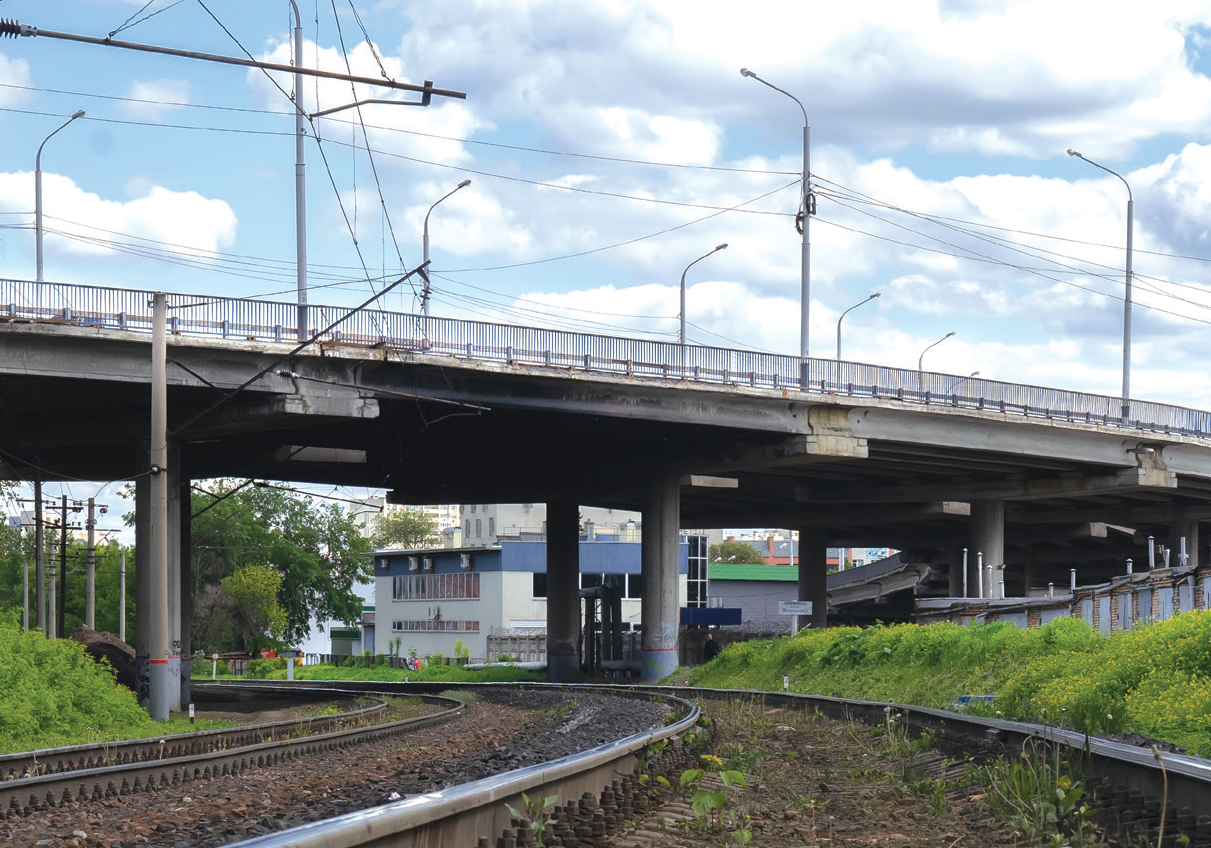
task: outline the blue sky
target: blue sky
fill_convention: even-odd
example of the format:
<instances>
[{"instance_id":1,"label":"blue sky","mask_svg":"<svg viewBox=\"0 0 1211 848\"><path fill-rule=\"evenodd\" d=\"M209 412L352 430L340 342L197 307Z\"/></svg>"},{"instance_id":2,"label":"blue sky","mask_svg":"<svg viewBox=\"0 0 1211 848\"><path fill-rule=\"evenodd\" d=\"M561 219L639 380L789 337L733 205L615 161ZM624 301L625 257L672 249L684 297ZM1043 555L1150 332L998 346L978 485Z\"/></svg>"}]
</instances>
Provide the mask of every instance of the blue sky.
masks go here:
<instances>
[{"instance_id":1,"label":"blue sky","mask_svg":"<svg viewBox=\"0 0 1211 848\"><path fill-rule=\"evenodd\" d=\"M923 349L952 330L957 334L925 356L929 370L1112 394L1120 389L1126 197L1122 182L1064 153L1070 147L1126 177L1134 195L1136 296L1131 383L1135 397L1211 409L1205 340L1211 327L1211 179L1211 2L900 0L847 4L799 0L748 3L521 0L301 0L307 66L377 76L465 91L466 101L436 99L431 107L372 106L315 120L306 148L309 261L314 303L359 303L382 278L420 263L422 219L431 204L467 177L473 184L442 203L431 216L435 314L675 340L679 276L688 264L723 241L730 247L694 266L687 279L690 341L794 354L798 350L800 241L793 227L803 119L794 101L738 73L745 66L799 98L808 110L819 212L812 222L811 352L832 356L838 315L877 289L883 296L845 317L844 358L914 369ZM0 40L0 277L34 278L32 165L40 142L78 108L88 112L44 147L47 280L289 300L294 290L294 142L290 101L259 71L39 37ZM56 0L0 0L0 16L46 30L122 40L289 63L292 16L285 0ZM307 81L302 100L310 112L354 100L346 83ZM390 308L417 309L409 290L388 299ZM357 97L399 97L382 89L359 88Z\"/></svg>"}]
</instances>

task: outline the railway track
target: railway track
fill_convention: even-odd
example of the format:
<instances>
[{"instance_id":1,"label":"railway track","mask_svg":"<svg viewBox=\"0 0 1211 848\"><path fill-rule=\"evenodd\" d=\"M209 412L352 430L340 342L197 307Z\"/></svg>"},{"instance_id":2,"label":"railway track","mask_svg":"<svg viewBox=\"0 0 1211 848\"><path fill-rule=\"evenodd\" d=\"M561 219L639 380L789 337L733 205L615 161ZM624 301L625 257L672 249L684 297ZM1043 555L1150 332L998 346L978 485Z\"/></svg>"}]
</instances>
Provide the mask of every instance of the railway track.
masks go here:
<instances>
[{"instance_id":1,"label":"railway track","mask_svg":"<svg viewBox=\"0 0 1211 848\"><path fill-rule=\"evenodd\" d=\"M336 714L140 740L90 744L0 756L0 819L55 807L65 802L97 800L136 793L192 780L216 778L274 765L289 758L313 755L359 743L380 740L451 720L461 713L465 705L459 700L433 695L422 695L424 702L444 708L435 714L393 722L375 723L387 708L385 702ZM211 697L225 689L246 692L259 687L246 684L238 687L202 687ZM320 690L326 696L363 695L333 687ZM282 694L281 688L265 689L266 693Z\"/></svg>"},{"instance_id":2,"label":"railway track","mask_svg":"<svg viewBox=\"0 0 1211 848\"><path fill-rule=\"evenodd\" d=\"M675 687L632 686L616 688L633 693L646 693L688 703L726 699L760 699L762 706L814 711L833 718L881 723L892 708L916 734L931 729L953 749L984 755L1015 754L1030 742L1081 751L1104 818L1126 832L1156 833L1163 813L1169 839L1184 835L1195 848L1211 847L1211 761L1170 753L1158 759L1151 751L1051 727L963 715L929 708L792 694ZM677 736L697 721L696 706L679 721L659 731L637 735L577 756L341 817L238 843L238 848L352 848L491 845L511 824L506 804L522 809L522 795L556 795L581 821L582 827L599 829L597 844L605 844L608 832L603 809L620 807L624 795L635 796L635 787L617 779L632 772L637 752L650 742Z\"/></svg>"},{"instance_id":3,"label":"railway track","mask_svg":"<svg viewBox=\"0 0 1211 848\"><path fill-rule=\"evenodd\" d=\"M758 700L761 708L813 711L833 718L881 723L892 708L916 734L931 729L948 749L974 754L1014 754L1029 743L1079 749L1106 820L1128 829L1155 830L1161 819L1162 796L1166 799L1166 836L1186 835L1195 848L1211 847L1211 762L1192 757L1166 753L1161 762L1149 751L1053 728L968 716L926 708L788 694L642 686L566 687L549 684L462 684L457 688L472 691L608 692L635 698L657 698L680 707L680 717L667 726L629 736L574 755L412 797L237 843L242 848L335 848L339 846L470 846L490 844L511 825L506 803L520 809L522 793L532 797L554 795L579 832L582 846L590 839L604 845L623 819L637 817L642 793L631 775L646 745L681 735L698 721L697 701ZM321 735L297 740L293 751L281 742L252 744L240 749L134 763L124 772L93 766L60 775L43 775L0 783L0 793L16 782L29 793L23 804L57 804L64 799L122 794L122 779L133 792L132 774L146 788L270 765L278 759L326 750L325 746L353 744L353 735L339 739ZM288 684L284 681L258 683L258 690L437 696L438 684L394 684L359 682ZM64 778L61 789L49 789L40 797L25 780ZM425 721L449 718L446 712Z\"/></svg>"}]
</instances>

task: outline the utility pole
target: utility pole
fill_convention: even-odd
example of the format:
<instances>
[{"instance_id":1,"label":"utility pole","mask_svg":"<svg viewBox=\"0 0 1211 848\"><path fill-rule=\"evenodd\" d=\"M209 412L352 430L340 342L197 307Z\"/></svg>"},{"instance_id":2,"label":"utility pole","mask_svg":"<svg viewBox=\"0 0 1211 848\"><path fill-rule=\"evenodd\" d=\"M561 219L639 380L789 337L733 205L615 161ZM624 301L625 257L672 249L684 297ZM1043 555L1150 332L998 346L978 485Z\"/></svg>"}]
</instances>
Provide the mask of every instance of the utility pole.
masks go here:
<instances>
[{"instance_id":1,"label":"utility pole","mask_svg":"<svg viewBox=\"0 0 1211 848\"><path fill-rule=\"evenodd\" d=\"M86 525L87 537L85 622L88 627L95 630L95 499L90 497L87 502L87 512Z\"/></svg>"},{"instance_id":2,"label":"utility pole","mask_svg":"<svg viewBox=\"0 0 1211 848\"><path fill-rule=\"evenodd\" d=\"M59 638L63 638L65 629L65 608L67 557L67 497L65 493L61 497L61 510L62 520L60 524L60 536L57 613L56 618L56 633Z\"/></svg>"},{"instance_id":3,"label":"utility pole","mask_svg":"<svg viewBox=\"0 0 1211 848\"><path fill-rule=\"evenodd\" d=\"M166 294L156 292L153 296L153 337L151 371L150 486L149 558L150 573L148 582L151 610L149 618L150 644L150 693L149 714L154 721L167 721L170 712L171 654L168 609L168 544L168 456L166 358Z\"/></svg>"},{"instance_id":4,"label":"utility pole","mask_svg":"<svg viewBox=\"0 0 1211 848\"><path fill-rule=\"evenodd\" d=\"M46 599L45 592L46 582L44 548L43 513L41 481L37 479L34 483L35 543L35 588L36 622L44 637L47 635L46 606Z\"/></svg>"}]
</instances>

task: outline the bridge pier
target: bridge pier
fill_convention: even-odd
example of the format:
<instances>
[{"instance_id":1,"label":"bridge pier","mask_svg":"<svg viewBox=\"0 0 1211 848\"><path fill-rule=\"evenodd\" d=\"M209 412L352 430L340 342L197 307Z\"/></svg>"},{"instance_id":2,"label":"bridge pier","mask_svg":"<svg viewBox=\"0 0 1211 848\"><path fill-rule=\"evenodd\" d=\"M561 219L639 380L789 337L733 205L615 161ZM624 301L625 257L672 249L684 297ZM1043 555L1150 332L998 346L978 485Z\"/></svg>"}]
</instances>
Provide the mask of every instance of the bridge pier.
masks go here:
<instances>
[{"instance_id":1,"label":"bridge pier","mask_svg":"<svg viewBox=\"0 0 1211 848\"><path fill-rule=\"evenodd\" d=\"M978 571L979 552L983 554L984 573L979 575L977 586L982 586L984 590L976 596L988 598L998 597L998 584L1004 577L1005 507L1003 500L971 501L971 513L969 559L969 569L973 567Z\"/></svg>"},{"instance_id":2,"label":"bridge pier","mask_svg":"<svg viewBox=\"0 0 1211 848\"><path fill-rule=\"evenodd\" d=\"M135 569L136 576L135 599L135 629L134 640L137 686L135 694L141 707L149 710L151 687L150 668L151 646L151 573L150 556L151 552L150 529L150 476L141 473L135 480ZM146 449L140 452L141 464L146 461Z\"/></svg>"},{"instance_id":3,"label":"bridge pier","mask_svg":"<svg viewBox=\"0 0 1211 848\"><path fill-rule=\"evenodd\" d=\"M641 604L642 631L641 654L641 680L661 679L675 670L678 664L679 599L678 592L680 489L678 476L665 475L649 478L645 483L643 507L643 529L641 545L641 566L644 588Z\"/></svg>"},{"instance_id":4,"label":"bridge pier","mask_svg":"<svg viewBox=\"0 0 1211 848\"><path fill-rule=\"evenodd\" d=\"M547 593L547 645L548 679L552 682L570 682L581 678L580 659L578 650L579 600L579 505L571 501L547 502L547 536L546 555ZM586 639L593 636L586 633Z\"/></svg>"},{"instance_id":5,"label":"bridge pier","mask_svg":"<svg viewBox=\"0 0 1211 848\"><path fill-rule=\"evenodd\" d=\"M182 550L180 529L182 513L190 508L183 504L180 483L180 446L174 444L169 447L169 459L167 497L167 509L168 559L167 566L168 588L168 624L170 651L168 667L168 685L167 700L170 711L181 712L182 603L183 587L181 578Z\"/></svg>"},{"instance_id":6,"label":"bridge pier","mask_svg":"<svg viewBox=\"0 0 1211 848\"><path fill-rule=\"evenodd\" d=\"M192 513L191 479L181 474L178 488L179 516L175 523L179 555L179 604L181 651L180 704L187 705L192 703L191 682L191 666L192 652L191 648L192 592L192 533L191 529Z\"/></svg>"},{"instance_id":7,"label":"bridge pier","mask_svg":"<svg viewBox=\"0 0 1211 848\"><path fill-rule=\"evenodd\" d=\"M814 629L823 629L828 626L827 605L827 537L825 528L800 527L799 532L798 599L813 602L813 611L808 620Z\"/></svg>"}]
</instances>

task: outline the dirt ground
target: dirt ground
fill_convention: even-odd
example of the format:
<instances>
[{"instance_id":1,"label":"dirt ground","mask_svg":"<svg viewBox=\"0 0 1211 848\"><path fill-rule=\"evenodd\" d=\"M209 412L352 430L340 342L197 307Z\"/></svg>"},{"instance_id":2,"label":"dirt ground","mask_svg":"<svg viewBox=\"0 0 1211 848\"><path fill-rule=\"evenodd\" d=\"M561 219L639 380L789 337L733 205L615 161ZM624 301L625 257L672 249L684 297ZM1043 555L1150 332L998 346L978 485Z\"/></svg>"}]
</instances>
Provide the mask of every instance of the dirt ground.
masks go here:
<instances>
[{"instance_id":1,"label":"dirt ground","mask_svg":"<svg viewBox=\"0 0 1211 848\"><path fill-rule=\"evenodd\" d=\"M622 848L688 848L692 846L743 845L746 838L761 848L801 848L805 846L929 846L933 848L977 848L1026 844L1006 827L993 820L984 802L985 788L970 783L968 765L922 747L885 728L836 721L806 713L750 706L709 704L703 707L710 719L712 762L695 753L698 767L704 767L703 790L726 793L727 803L717 812L698 816L689 804L694 792L678 789L680 775L692 762L665 775L672 787L662 795L659 808L614 838L612 845ZM747 785L724 786L718 771L740 771Z\"/></svg>"}]
</instances>

